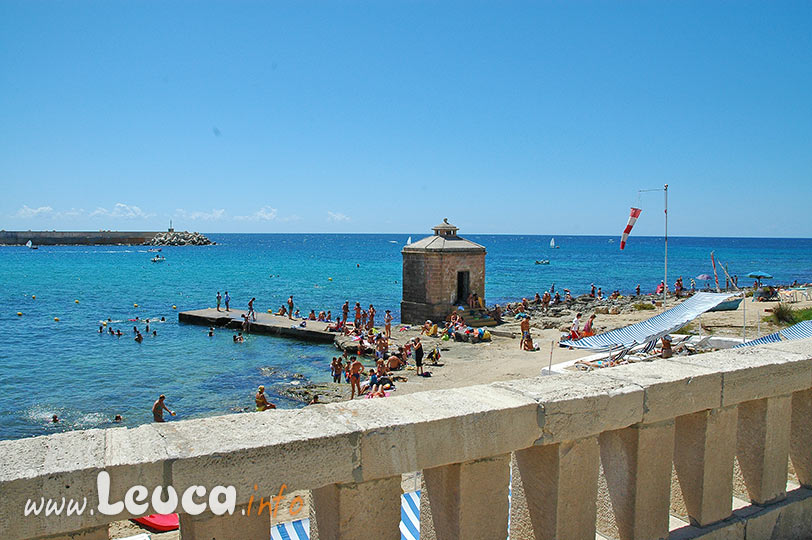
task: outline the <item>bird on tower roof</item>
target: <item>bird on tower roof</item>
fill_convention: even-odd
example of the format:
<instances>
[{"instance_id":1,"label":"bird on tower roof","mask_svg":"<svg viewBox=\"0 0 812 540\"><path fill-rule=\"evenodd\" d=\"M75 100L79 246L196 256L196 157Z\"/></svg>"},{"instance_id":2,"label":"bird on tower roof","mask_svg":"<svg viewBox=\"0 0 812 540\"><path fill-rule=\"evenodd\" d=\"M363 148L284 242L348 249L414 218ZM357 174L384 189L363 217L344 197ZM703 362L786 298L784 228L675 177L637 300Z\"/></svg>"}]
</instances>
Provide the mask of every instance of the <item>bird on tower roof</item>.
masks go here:
<instances>
[{"instance_id":1,"label":"bird on tower roof","mask_svg":"<svg viewBox=\"0 0 812 540\"><path fill-rule=\"evenodd\" d=\"M466 251L477 252L481 252L485 251L485 247L465 239L457 235L458 228L448 222L448 218L444 218L442 223L432 228L434 234L404 247L402 252L429 251L447 251L462 252Z\"/></svg>"}]
</instances>

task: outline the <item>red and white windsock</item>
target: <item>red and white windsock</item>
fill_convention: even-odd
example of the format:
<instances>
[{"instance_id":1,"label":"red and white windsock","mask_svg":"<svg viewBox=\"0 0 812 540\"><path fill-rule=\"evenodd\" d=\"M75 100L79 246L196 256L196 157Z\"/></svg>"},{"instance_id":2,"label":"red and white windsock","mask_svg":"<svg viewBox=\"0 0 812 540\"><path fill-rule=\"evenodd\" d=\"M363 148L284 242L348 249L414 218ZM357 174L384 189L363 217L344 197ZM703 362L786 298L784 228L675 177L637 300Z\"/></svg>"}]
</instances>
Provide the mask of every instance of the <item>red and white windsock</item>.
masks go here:
<instances>
[{"instance_id":1,"label":"red and white windsock","mask_svg":"<svg viewBox=\"0 0 812 540\"><path fill-rule=\"evenodd\" d=\"M631 209L630 216L621 238L620 246L620 250L624 249L628 237L642 210L640 208L636 208L632 207Z\"/></svg>"}]
</instances>

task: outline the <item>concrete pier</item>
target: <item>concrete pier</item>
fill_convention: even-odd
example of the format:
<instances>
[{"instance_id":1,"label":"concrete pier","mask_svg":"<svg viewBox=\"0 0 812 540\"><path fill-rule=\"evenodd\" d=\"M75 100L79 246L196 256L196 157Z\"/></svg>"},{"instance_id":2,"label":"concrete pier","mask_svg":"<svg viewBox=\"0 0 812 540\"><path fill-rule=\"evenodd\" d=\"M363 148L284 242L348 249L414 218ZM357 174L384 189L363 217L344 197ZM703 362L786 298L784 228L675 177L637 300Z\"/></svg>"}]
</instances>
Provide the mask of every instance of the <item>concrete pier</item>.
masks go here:
<instances>
[{"instance_id":1,"label":"concrete pier","mask_svg":"<svg viewBox=\"0 0 812 540\"><path fill-rule=\"evenodd\" d=\"M327 343L333 343L335 338L340 333L327 331L327 327L332 323L308 320L298 318L290 319L286 316L257 312L255 321L251 321L247 332L274 335L308 341ZM243 319L242 315L247 314L244 310L231 310L227 312L222 308L218 312L214 307L178 313L178 322L211 327L223 327L237 330L242 329ZM307 324L303 327L299 325L303 322Z\"/></svg>"}]
</instances>

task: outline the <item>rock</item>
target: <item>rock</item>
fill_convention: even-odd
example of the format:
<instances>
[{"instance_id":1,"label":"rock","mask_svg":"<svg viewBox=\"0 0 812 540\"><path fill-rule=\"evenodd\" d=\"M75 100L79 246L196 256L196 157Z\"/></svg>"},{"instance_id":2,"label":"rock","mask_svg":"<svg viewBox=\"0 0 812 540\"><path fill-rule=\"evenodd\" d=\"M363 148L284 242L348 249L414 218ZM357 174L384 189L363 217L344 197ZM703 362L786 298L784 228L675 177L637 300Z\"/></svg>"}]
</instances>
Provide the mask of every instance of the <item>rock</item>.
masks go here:
<instances>
[{"instance_id":1,"label":"rock","mask_svg":"<svg viewBox=\"0 0 812 540\"><path fill-rule=\"evenodd\" d=\"M609 308L607 307L596 307L594 311L597 314L605 314L603 315L609 314Z\"/></svg>"},{"instance_id":2,"label":"rock","mask_svg":"<svg viewBox=\"0 0 812 540\"><path fill-rule=\"evenodd\" d=\"M608 313L608 314L615 315L619 314L620 313L620 309L616 307L609 308Z\"/></svg>"},{"instance_id":3,"label":"rock","mask_svg":"<svg viewBox=\"0 0 812 540\"><path fill-rule=\"evenodd\" d=\"M191 233L187 231L177 232L171 232L159 233L143 245L158 246L174 246L197 245L208 245L215 244L206 237L197 232Z\"/></svg>"}]
</instances>

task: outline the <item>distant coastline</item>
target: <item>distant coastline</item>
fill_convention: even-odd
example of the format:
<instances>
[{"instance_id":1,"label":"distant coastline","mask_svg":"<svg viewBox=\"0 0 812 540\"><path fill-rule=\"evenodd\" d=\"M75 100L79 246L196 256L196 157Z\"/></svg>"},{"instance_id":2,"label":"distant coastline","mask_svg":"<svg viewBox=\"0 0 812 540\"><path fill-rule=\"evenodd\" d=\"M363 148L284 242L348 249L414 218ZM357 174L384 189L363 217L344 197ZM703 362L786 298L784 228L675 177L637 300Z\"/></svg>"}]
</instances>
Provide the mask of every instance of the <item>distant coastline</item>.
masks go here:
<instances>
[{"instance_id":1,"label":"distant coastline","mask_svg":"<svg viewBox=\"0 0 812 540\"><path fill-rule=\"evenodd\" d=\"M0 231L0 245L25 245L29 240L35 245L143 245L151 240L160 233L156 231L147 232L141 231L106 231Z\"/></svg>"}]
</instances>

